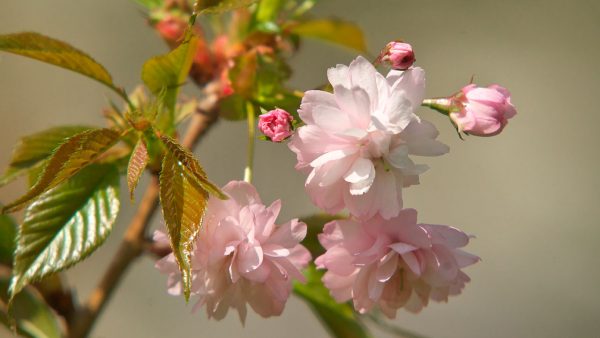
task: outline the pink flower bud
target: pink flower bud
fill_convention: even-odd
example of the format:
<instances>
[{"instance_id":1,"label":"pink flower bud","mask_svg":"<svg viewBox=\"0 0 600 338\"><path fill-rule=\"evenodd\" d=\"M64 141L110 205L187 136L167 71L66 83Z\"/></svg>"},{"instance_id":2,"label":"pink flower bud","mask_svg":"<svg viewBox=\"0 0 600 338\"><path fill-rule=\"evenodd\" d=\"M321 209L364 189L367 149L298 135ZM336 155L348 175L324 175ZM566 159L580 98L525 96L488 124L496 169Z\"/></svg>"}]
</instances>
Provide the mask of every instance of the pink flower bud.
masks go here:
<instances>
[{"instance_id":1,"label":"pink flower bud","mask_svg":"<svg viewBox=\"0 0 600 338\"><path fill-rule=\"evenodd\" d=\"M158 22L155 27L163 39L169 42L174 42L180 39L183 35L188 25L186 21L181 18L171 15L167 15Z\"/></svg>"},{"instance_id":2,"label":"pink flower bud","mask_svg":"<svg viewBox=\"0 0 600 338\"><path fill-rule=\"evenodd\" d=\"M284 110L277 108L259 116L258 126L260 131L274 142L280 142L292 135L292 128L291 124L294 118L289 113Z\"/></svg>"},{"instance_id":3,"label":"pink flower bud","mask_svg":"<svg viewBox=\"0 0 600 338\"><path fill-rule=\"evenodd\" d=\"M487 87L478 87L473 83L462 88L461 92L456 95L455 102L458 106L458 110L450 112L449 116L458 126L459 130L472 135L481 136L491 136L499 134L507 123L509 119L516 115L516 110L511 101L510 92L504 88L498 85L491 85Z\"/></svg>"},{"instance_id":4,"label":"pink flower bud","mask_svg":"<svg viewBox=\"0 0 600 338\"><path fill-rule=\"evenodd\" d=\"M393 42L389 42L383 50L380 56L380 61L389 63L392 68L398 70L405 70L409 68L415 62L415 58L413 50L411 44L395 41L391 41Z\"/></svg>"}]
</instances>

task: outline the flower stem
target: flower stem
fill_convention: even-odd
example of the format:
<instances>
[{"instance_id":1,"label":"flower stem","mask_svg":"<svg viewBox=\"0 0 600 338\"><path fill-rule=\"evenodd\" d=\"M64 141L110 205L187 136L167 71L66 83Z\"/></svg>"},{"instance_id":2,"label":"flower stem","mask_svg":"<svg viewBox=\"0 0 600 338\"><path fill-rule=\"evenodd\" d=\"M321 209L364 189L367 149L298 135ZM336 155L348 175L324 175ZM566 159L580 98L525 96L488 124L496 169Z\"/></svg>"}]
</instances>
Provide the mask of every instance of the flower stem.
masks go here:
<instances>
[{"instance_id":1,"label":"flower stem","mask_svg":"<svg viewBox=\"0 0 600 338\"><path fill-rule=\"evenodd\" d=\"M247 148L247 163L244 172L244 181L250 183L252 182L253 174L254 150L255 146L255 108L251 102L247 102L246 106L247 114L248 133Z\"/></svg>"},{"instance_id":2,"label":"flower stem","mask_svg":"<svg viewBox=\"0 0 600 338\"><path fill-rule=\"evenodd\" d=\"M450 99L446 98L435 98L433 99L427 99L423 100L421 106L427 107L432 109L446 116L448 116L450 112L452 105L452 103Z\"/></svg>"}]
</instances>

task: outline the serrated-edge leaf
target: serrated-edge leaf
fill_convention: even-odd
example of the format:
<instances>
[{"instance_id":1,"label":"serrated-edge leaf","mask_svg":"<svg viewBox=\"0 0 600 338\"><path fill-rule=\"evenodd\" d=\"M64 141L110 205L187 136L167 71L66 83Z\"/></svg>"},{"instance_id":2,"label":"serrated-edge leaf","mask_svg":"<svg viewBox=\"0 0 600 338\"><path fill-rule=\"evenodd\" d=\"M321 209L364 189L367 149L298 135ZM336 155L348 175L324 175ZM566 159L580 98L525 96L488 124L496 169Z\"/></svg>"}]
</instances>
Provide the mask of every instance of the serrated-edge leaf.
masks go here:
<instances>
[{"instance_id":1,"label":"serrated-edge leaf","mask_svg":"<svg viewBox=\"0 0 600 338\"><path fill-rule=\"evenodd\" d=\"M185 299L189 300L191 283L191 266L190 257L194 242L199 230L208 200L208 192L196 184L194 176L186 166L171 152L167 152L164 158L159 179L160 185L160 198L163 214L167 227L172 249L182 274L182 280Z\"/></svg>"},{"instance_id":2,"label":"serrated-edge leaf","mask_svg":"<svg viewBox=\"0 0 600 338\"><path fill-rule=\"evenodd\" d=\"M67 69L91 78L104 84L110 87L114 87L111 76L105 68L91 57L85 53L62 41L33 32L23 32L14 34L0 35L0 50L24 56Z\"/></svg>"},{"instance_id":3,"label":"serrated-edge leaf","mask_svg":"<svg viewBox=\"0 0 600 338\"><path fill-rule=\"evenodd\" d=\"M58 185L71 177L87 165L91 163L117 142L121 134L111 129L93 129L78 134L68 139L56 149L48 160L43 171L35 185L23 196L3 208L3 212L10 212L18 210L35 198L46 191Z\"/></svg>"},{"instance_id":4,"label":"serrated-edge leaf","mask_svg":"<svg viewBox=\"0 0 600 338\"><path fill-rule=\"evenodd\" d=\"M154 57L145 62L142 69L142 79L144 83L156 97L165 89L164 98L165 107L172 113L174 112L177 94L180 88L183 84L189 73L199 41L197 37L192 34L188 34L183 42L176 48L167 54Z\"/></svg>"},{"instance_id":5,"label":"serrated-edge leaf","mask_svg":"<svg viewBox=\"0 0 600 338\"><path fill-rule=\"evenodd\" d=\"M127 169L127 181L130 194L130 198L133 202L134 198L134 192L140 178L148 162L148 154L146 146L142 137L140 139L131 154Z\"/></svg>"},{"instance_id":6,"label":"serrated-edge leaf","mask_svg":"<svg viewBox=\"0 0 600 338\"><path fill-rule=\"evenodd\" d=\"M305 271L305 275L307 280L306 284L295 283L294 288L294 293L298 296L306 301L314 311L318 318L333 337L340 338L371 338L371 336L363 324L358 321L356 314L349 303L338 303L331 297L328 290L323 284L321 280L323 273L317 270L312 263Z\"/></svg>"},{"instance_id":7,"label":"serrated-edge leaf","mask_svg":"<svg viewBox=\"0 0 600 338\"><path fill-rule=\"evenodd\" d=\"M367 52L367 48L364 35L360 27L353 23L337 19L314 19L303 21L290 25L289 30L293 33L301 36L319 39L347 47L362 52Z\"/></svg>"},{"instance_id":8,"label":"serrated-edge leaf","mask_svg":"<svg viewBox=\"0 0 600 338\"><path fill-rule=\"evenodd\" d=\"M45 302L40 294L33 289L28 288L15 297L12 305L11 314L0 306L0 320L9 330L13 319L16 326L17 333L22 336L36 338L62 338L61 330L55 314ZM4 302L8 302L8 294L9 278L4 278L0 277L0 299Z\"/></svg>"},{"instance_id":9,"label":"serrated-edge leaf","mask_svg":"<svg viewBox=\"0 0 600 338\"><path fill-rule=\"evenodd\" d=\"M112 164L94 164L87 167L67 181L43 194L27 208L23 223L19 229L10 292L12 298L27 284L74 265L88 256L103 243L111 231L119 209L119 177L118 168Z\"/></svg>"},{"instance_id":10,"label":"serrated-edge leaf","mask_svg":"<svg viewBox=\"0 0 600 338\"><path fill-rule=\"evenodd\" d=\"M195 8L195 11L201 14L218 14L240 8L249 6L259 1L260 0L222 0L218 1L210 0L206 1L197 1L197 8Z\"/></svg>"},{"instance_id":11,"label":"serrated-edge leaf","mask_svg":"<svg viewBox=\"0 0 600 338\"><path fill-rule=\"evenodd\" d=\"M52 128L33 134L23 137L15 147L8 168L0 178L0 187L10 182L26 172L30 168L36 166L49 157L56 148L67 139L72 136L93 128L85 126L62 126Z\"/></svg>"},{"instance_id":12,"label":"serrated-edge leaf","mask_svg":"<svg viewBox=\"0 0 600 338\"><path fill-rule=\"evenodd\" d=\"M166 147L169 153L170 153L186 168L187 168L191 178L192 178L203 188L213 195L221 199L227 199L228 197L214 184L207 179L207 176L202 167L190 151L186 149L174 140L166 135L161 135L161 140Z\"/></svg>"}]
</instances>

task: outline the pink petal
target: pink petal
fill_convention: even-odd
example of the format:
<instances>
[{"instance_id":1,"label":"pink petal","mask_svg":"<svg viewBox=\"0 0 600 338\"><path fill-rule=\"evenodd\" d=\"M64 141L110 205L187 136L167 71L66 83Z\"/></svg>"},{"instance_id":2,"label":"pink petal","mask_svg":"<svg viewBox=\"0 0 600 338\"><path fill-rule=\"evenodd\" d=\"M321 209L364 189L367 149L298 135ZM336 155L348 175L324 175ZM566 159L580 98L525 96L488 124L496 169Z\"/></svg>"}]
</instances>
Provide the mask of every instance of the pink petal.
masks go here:
<instances>
[{"instance_id":1,"label":"pink petal","mask_svg":"<svg viewBox=\"0 0 600 338\"><path fill-rule=\"evenodd\" d=\"M341 110L346 113L353 127L356 128L364 129L368 128L370 120L370 103L368 94L362 88L355 88L349 89L343 86L335 86L334 90L336 101Z\"/></svg>"},{"instance_id":2,"label":"pink petal","mask_svg":"<svg viewBox=\"0 0 600 338\"><path fill-rule=\"evenodd\" d=\"M305 92L302 101L300 108L298 111L300 117L305 123L310 124L314 124L313 113L314 107L319 105L323 105L331 107L336 108L338 107L337 103L333 94L324 91L316 90L310 90Z\"/></svg>"},{"instance_id":3,"label":"pink petal","mask_svg":"<svg viewBox=\"0 0 600 338\"><path fill-rule=\"evenodd\" d=\"M312 116L314 120L316 125L326 130L335 131L342 131L353 127L348 117L344 112L337 108L323 105L319 106L315 106L313 109L313 113Z\"/></svg>"},{"instance_id":4,"label":"pink petal","mask_svg":"<svg viewBox=\"0 0 600 338\"><path fill-rule=\"evenodd\" d=\"M341 247L337 246L330 249L324 254L318 257L315 262L319 268L326 267L330 271L336 274L341 275L348 275L352 273L355 269L355 267L352 263L353 260L352 257L348 251Z\"/></svg>"},{"instance_id":5,"label":"pink petal","mask_svg":"<svg viewBox=\"0 0 600 338\"><path fill-rule=\"evenodd\" d=\"M262 248L260 245L247 245L240 245L237 254L237 267L241 273L246 273L254 270L258 268L262 263L264 258Z\"/></svg>"},{"instance_id":6,"label":"pink petal","mask_svg":"<svg viewBox=\"0 0 600 338\"><path fill-rule=\"evenodd\" d=\"M344 181L351 183L355 183L360 182L366 180L375 175L375 171L373 163L370 159L367 159L359 157L354 162L352 166L344 176Z\"/></svg>"},{"instance_id":7,"label":"pink petal","mask_svg":"<svg viewBox=\"0 0 600 338\"><path fill-rule=\"evenodd\" d=\"M355 153L356 153L356 149L339 149L341 150L336 150L325 153L316 159L312 161L310 165L313 167L318 167L323 165L331 161L339 160L344 158Z\"/></svg>"},{"instance_id":8,"label":"pink petal","mask_svg":"<svg viewBox=\"0 0 600 338\"><path fill-rule=\"evenodd\" d=\"M457 249L453 251L454 257L460 269L469 266L478 262L481 260L478 256L468 253L462 250Z\"/></svg>"},{"instance_id":9,"label":"pink petal","mask_svg":"<svg viewBox=\"0 0 600 338\"><path fill-rule=\"evenodd\" d=\"M357 87L367 94L367 99L373 103L378 102L378 88L375 75L378 73L374 66L368 60L361 56L359 56L354 60L352 61L349 67L349 70L351 78L352 87ZM367 104L366 111L371 110L373 106Z\"/></svg>"},{"instance_id":10,"label":"pink petal","mask_svg":"<svg viewBox=\"0 0 600 338\"><path fill-rule=\"evenodd\" d=\"M399 72L397 71L391 71L388 73L387 80L392 87L392 91L404 91L406 96L411 103L413 113L419 108L425 96L425 73L423 69L419 67L414 67L404 71Z\"/></svg>"},{"instance_id":11,"label":"pink petal","mask_svg":"<svg viewBox=\"0 0 600 338\"><path fill-rule=\"evenodd\" d=\"M265 243L266 244L271 244L280 246L286 248L292 248L294 247L305 238L307 231L307 227L305 223L299 222L296 218L284 224L279 226L278 226Z\"/></svg>"},{"instance_id":12,"label":"pink petal","mask_svg":"<svg viewBox=\"0 0 600 338\"><path fill-rule=\"evenodd\" d=\"M390 252L384 256L378 264L378 267L376 271L376 278L378 282L384 283L391 279L391 278L396 272L398 268L398 256L395 252Z\"/></svg>"},{"instance_id":13,"label":"pink petal","mask_svg":"<svg viewBox=\"0 0 600 338\"><path fill-rule=\"evenodd\" d=\"M469 236L460 230L456 228L448 226L442 225L423 225L430 234L433 244L440 244L454 248L463 247L467 245L469 241Z\"/></svg>"},{"instance_id":14,"label":"pink petal","mask_svg":"<svg viewBox=\"0 0 600 338\"><path fill-rule=\"evenodd\" d=\"M339 64L335 67L329 68L327 71L327 76L330 83L333 87L340 85L350 84L350 77L349 68L344 65Z\"/></svg>"},{"instance_id":15,"label":"pink petal","mask_svg":"<svg viewBox=\"0 0 600 338\"><path fill-rule=\"evenodd\" d=\"M409 244L398 242L396 243L390 244L389 247L396 252L401 255L405 254L418 249L418 248Z\"/></svg>"},{"instance_id":16,"label":"pink petal","mask_svg":"<svg viewBox=\"0 0 600 338\"><path fill-rule=\"evenodd\" d=\"M415 275L420 276L422 272L421 269L421 264L415 254L411 252L407 252L401 255L402 259L409 268Z\"/></svg>"}]
</instances>

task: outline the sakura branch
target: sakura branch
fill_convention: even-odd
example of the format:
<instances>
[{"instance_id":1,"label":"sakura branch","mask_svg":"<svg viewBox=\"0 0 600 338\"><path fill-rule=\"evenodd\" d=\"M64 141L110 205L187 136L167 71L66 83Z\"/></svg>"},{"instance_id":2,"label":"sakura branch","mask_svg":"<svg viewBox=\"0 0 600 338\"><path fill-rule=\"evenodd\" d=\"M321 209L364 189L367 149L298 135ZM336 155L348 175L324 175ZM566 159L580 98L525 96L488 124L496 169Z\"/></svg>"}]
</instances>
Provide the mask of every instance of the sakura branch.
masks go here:
<instances>
[{"instance_id":1,"label":"sakura branch","mask_svg":"<svg viewBox=\"0 0 600 338\"><path fill-rule=\"evenodd\" d=\"M500 134L516 113L509 91L497 84L482 88L470 83L452 96L425 98L425 71L417 65L412 45L399 39L389 42L372 62L360 55L369 55L361 30L350 22L307 17L315 0L235 0L185 1L138 0L148 13L148 21L171 51L149 59L142 67L143 85L127 95L99 62L64 42L35 33L0 35L0 50L32 58L85 75L106 85L126 101L123 108L113 103L104 112L107 128L71 126L53 128L23 138L0 182L1 186L24 174L32 178L25 195L2 209L4 213L26 208L24 220L17 226L10 217L0 218L0 231L10 234L9 245L0 246L0 279L4 306L0 310L18 334L31 335L27 314L16 311L13 319L7 308L21 307L25 295L33 297L37 311L64 318L66 326L35 327L49 337L87 337L131 263L145 252L159 257L154 266L167 277L166 293L182 298L182 313L190 310L183 305L191 300L193 313L203 308L208 318L220 320L235 310L243 325L250 310L265 318L281 315L292 293L305 300L333 337L371 337L365 318L387 330L414 337L401 328L394 329L376 314L395 319L401 309L417 313L432 301L444 302L461 293L470 280L464 270L481 259L464 250L472 237L455 227L418 222L417 211L404 204L403 196L423 179L429 157L446 155L450 148L439 140L436 126L417 115L423 105L444 114L461 135L492 136ZM277 220L283 207L280 200L265 204L251 180L262 173L254 171L256 128L262 134L257 138L287 146L296 157L296 170L306 176L304 189L320 213L283 222ZM106 240L124 203L119 200L119 176L126 176L131 200L144 170L152 177L120 246L96 288L82 304L73 301L71 287L60 283L51 294L66 298L66 302L49 301L48 281L95 252ZM246 165L221 188L214 184L191 149L219 118L246 123ZM288 61L307 37L345 46L359 53L349 65L338 64L323 72L330 84L302 93L286 84L293 70ZM146 229L159 206L165 227L149 236ZM189 77L198 87L194 97L185 99L178 91ZM177 131L186 120L189 128L181 138Z\"/></svg>"}]
</instances>

